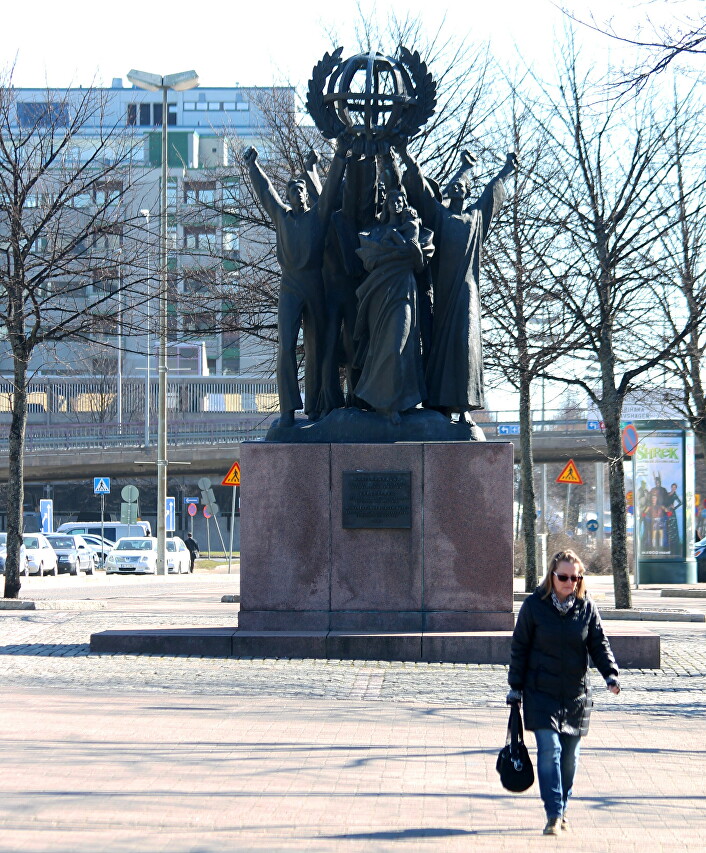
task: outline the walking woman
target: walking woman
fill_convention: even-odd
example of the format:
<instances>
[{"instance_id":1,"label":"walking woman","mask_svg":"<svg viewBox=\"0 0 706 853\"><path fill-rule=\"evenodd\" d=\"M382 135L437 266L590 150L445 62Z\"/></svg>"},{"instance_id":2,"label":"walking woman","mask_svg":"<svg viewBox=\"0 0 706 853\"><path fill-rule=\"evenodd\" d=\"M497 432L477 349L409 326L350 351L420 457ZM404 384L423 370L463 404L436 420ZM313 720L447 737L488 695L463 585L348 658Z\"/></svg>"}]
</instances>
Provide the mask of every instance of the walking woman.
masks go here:
<instances>
[{"instance_id":1,"label":"walking woman","mask_svg":"<svg viewBox=\"0 0 706 853\"><path fill-rule=\"evenodd\" d=\"M523 702L525 728L535 733L537 744L537 774L547 819L544 835L557 835L568 828L566 815L567 803L571 794L577 765L581 738L588 733L592 703L589 675L589 654L606 682L607 688L616 695L620 692L617 666L595 605L586 593L583 562L573 550L563 550L553 556L546 576L538 588L522 604L513 636L508 679L511 689L507 697L507 703Z\"/></svg>"}]
</instances>

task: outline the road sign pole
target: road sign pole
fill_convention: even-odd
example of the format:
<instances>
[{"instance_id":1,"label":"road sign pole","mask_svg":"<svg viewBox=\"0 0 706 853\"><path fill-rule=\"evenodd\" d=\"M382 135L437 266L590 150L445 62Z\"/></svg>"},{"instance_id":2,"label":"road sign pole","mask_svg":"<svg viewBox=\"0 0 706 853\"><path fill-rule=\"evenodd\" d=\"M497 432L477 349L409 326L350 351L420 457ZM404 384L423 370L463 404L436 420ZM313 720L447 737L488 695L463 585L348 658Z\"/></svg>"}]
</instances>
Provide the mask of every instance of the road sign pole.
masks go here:
<instances>
[{"instance_id":1,"label":"road sign pole","mask_svg":"<svg viewBox=\"0 0 706 853\"><path fill-rule=\"evenodd\" d=\"M105 500L105 496L103 493L100 495L101 499L101 539L104 540L104 516ZM104 547L102 544L102 550Z\"/></svg>"},{"instance_id":2,"label":"road sign pole","mask_svg":"<svg viewBox=\"0 0 706 853\"><path fill-rule=\"evenodd\" d=\"M210 525L210 520L207 516L206 520L207 526L207 540L208 554L208 558L211 559L211 548Z\"/></svg>"},{"instance_id":3,"label":"road sign pole","mask_svg":"<svg viewBox=\"0 0 706 853\"><path fill-rule=\"evenodd\" d=\"M224 553L225 553L226 549L225 543L222 535L218 521L218 517L214 513L213 517L216 528Z\"/></svg>"},{"instance_id":4,"label":"road sign pole","mask_svg":"<svg viewBox=\"0 0 706 853\"><path fill-rule=\"evenodd\" d=\"M236 506L236 494L237 488L233 488L232 493L231 525L230 528L229 554L228 567L228 573L231 574L231 567L233 551L234 526Z\"/></svg>"}]
</instances>

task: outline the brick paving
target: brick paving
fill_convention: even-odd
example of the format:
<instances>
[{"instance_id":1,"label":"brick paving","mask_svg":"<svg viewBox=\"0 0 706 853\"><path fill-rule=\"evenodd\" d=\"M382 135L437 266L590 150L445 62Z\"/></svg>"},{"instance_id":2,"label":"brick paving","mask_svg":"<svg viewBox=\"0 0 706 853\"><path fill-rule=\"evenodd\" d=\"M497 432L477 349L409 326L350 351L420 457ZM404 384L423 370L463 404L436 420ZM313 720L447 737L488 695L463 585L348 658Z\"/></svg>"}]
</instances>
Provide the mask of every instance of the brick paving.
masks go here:
<instances>
[{"instance_id":1,"label":"brick paving","mask_svg":"<svg viewBox=\"0 0 706 853\"><path fill-rule=\"evenodd\" d=\"M471 665L90 655L87 641L92 632L117 627L235 624L237 606L215 603L228 584L184 578L132 586L104 586L109 609L81 611L8 611L0 613L0 673L4 697L0 712L0 851L140 851L242 851L533 850L553 846L591 851L703 850L706 831L706 630L697 623L656 623L662 637L663 670L624 672L619 698L597 688L592 730L585 741L570 818L574 830L558 839L541 837L543 815L536 786L519 797L503 792L494 769L495 756L504 739L506 667Z\"/></svg>"}]
</instances>

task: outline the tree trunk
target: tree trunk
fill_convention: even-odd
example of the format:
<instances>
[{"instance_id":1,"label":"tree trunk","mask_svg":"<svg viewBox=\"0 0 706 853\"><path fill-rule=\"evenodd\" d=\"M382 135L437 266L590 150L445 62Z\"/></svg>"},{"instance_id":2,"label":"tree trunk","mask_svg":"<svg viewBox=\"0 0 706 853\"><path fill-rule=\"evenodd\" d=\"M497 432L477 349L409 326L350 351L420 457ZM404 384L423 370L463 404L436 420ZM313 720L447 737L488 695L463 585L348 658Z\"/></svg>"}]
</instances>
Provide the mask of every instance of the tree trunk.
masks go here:
<instances>
[{"instance_id":1,"label":"tree trunk","mask_svg":"<svg viewBox=\"0 0 706 853\"><path fill-rule=\"evenodd\" d=\"M627 610L632 607L631 591L629 573L627 543L627 522L622 445L620 431L620 409L611 407L608 411L601 410L605 426L605 435L608 453L609 494L611 517L611 557L614 583L615 607ZM599 525L603 521L599 518Z\"/></svg>"},{"instance_id":2,"label":"tree trunk","mask_svg":"<svg viewBox=\"0 0 706 853\"><path fill-rule=\"evenodd\" d=\"M12 419L9 434L9 472L7 492L7 556L6 560L4 598L17 598L21 587L20 576L20 550L22 542L24 490L24 452L27 410L27 367L26 358L14 356L14 389L12 401Z\"/></svg>"},{"instance_id":3,"label":"tree trunk","mask_svg":"<svg viewBox=\"0 0 706 853\"><path fill-rule=\"evenodd\" d=\"M534 487L534 475L532 453L532 428L530 404L530 380L523 374L520 380L519 418L520 422L520 445L521 455L520 462L522 506L522 526L525 549L525 590L530 592L534 590L538 584L536 534L536 507Z\"/></svg>"}]
</instances>

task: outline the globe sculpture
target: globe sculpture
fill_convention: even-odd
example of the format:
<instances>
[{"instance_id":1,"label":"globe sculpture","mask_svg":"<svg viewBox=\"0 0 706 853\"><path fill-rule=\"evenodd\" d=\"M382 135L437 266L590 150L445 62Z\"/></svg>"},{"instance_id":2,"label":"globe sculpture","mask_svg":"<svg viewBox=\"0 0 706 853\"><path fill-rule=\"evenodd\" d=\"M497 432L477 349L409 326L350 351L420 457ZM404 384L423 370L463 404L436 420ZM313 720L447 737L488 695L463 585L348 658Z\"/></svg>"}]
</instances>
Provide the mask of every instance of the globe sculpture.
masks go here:
<instances>
[{"instance_id":1,"label":"globe sculpture","mask_svg":"<svg viewBox=\"0 0 706 853\"><path fill-rule=\"evenodd\" d=\"M401 137L409 138L418 132L434 112L436 101L436 85L417 52L413 53L402 46L398 59L373 51L343 60L340 46L333 54L328 54L314 67L308 89L307 107L318 128L326 138L333 139L344 133L352 137L351 149L354 153L371 156L389 151L392 138Z\"/></svg>"}]
</instances>

